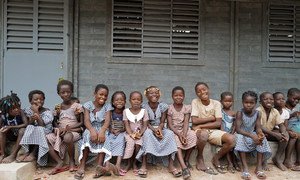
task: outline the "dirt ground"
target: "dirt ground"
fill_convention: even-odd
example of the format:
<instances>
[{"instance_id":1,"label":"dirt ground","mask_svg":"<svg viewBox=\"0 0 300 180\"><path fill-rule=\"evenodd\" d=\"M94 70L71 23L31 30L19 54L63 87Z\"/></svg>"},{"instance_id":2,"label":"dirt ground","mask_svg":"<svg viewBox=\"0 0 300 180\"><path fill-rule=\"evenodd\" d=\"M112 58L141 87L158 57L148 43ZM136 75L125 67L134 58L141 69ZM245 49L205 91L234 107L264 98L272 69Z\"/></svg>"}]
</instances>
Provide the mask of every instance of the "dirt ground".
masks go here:
<instances>
[{"instance_id":1,"label":"dirt ground","mask_svg":"<svg viewBox=\"0 0 300 180\"><path fill-rule=\"evenodd\" d=\"M237 180L241 179L241 172L237 172L234 174L229 173L229 172L225 174L211 175L199 171L195 169L195 166L193 166L193 170L191 171L192 175L191 179L194 180L204 179L207 180L222 180L226 179L231 180ZM282 171L273 165L269 164L271 171L266 171L267 179L278 180L283 180L287 179L292 180L300 179L300 172L292 171L290 170L286 171ZM54 175L49 176L47 173L51 170L52 167L47 167L45 168L39 168L36 172L34 179L37 180L73 180L74 174L67 171ZM154 166L148 165L148 175L146 179L157 180L181 179L183 177L175 178L169 173L165 167L161 166ZM114 179L127 180L144 179L134 175L132 171L130 171L124 176L116 176L112 175L107 177L99 177L102 179L108 179L106 180ZM93 179L95 168L94 166L88 166L85 174L84 179ZM250 166L250 171L252 180L256 180L257 179L254 173L255 166Z\"/></svg>"}]
</instances>

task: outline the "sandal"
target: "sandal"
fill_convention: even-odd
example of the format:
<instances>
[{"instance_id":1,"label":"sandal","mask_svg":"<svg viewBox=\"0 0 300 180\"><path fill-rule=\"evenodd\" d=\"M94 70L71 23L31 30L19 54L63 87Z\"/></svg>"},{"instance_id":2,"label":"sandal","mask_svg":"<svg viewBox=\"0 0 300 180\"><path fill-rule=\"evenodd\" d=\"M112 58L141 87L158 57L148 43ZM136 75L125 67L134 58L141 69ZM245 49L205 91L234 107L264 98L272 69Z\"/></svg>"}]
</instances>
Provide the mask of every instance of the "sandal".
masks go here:
<instances>
[{"instance_id":1,"label":"sandal","mask_svg":"<svg viewBox=\"0 0 300 180\"><path fill-rule=\"evenodd\" d=\"M293 166L289 168L293 171L300 171L300 166L293 165Z\"/></svg>"},{"instance_id":2,"label":"sandal","mask_svg":"<svg viewBox=\"0 0 300 180\"><path fill-rule=\"evenodd\" d=\"M190 174L189 168L184 168L182 171L182 175L184 180L189 179L187 178L191 177L191 172Z\"/></svg>"},{"instance_id":3,"label":"sandal","mask_svg":"<svg viewBox=\"0 0 300 180\"><path fill-rule=\"evenodd\" d=\"M54 175L62 172L67 171L69 170L69 166L66 166L62 167L56 167L51 170L48 174L49 175Z\"/></svg>"},{"instance_id":4,"label":"sandal","mask_svg":"<svg viewBox=\"0 0 300 180\"><path fill-rule=\"evenodd\" d=\"M262 171L257 171L256 174L257 178L260 179L266 179L266 176L264 172Z\"/></svg>"},{"instance_id":5,"label":"sandal","mask_svg":"<svg viewBox=\"0 0 300 180\"><path fill-rule=\"evenodd\" d=\"M249 172L243 172L241 176L242 179L249 180L251 179L251 176Z\"/></svg>"},{"instance_id":6,"label":"sandal","mask_svg":"<svg viewBox=\"0 0 300 180\"><path fill-rule=\"evenodd\" d=\"M235 168L232 166L228 166L227 170L231 173L234 174L235 172Z\"/></svg>"},{"instance_id":7,"label":"sandal","mask_svg":"<svg viewBox=\"0 0 300 180\"><path fill-rule=\"evenodd\" d=\"M182 174L182 172L177 170L175 167L172 171L169 171L169 173L170 173L175 177L180 177Z\"/></svg>"},{"instance_id":8,"label":"sandal","mask_svg":"<svg viewBox=\"0 0 300 180\"><path fill-rule=\"evenodd\" d=\"M213 170L215 169L210 168L212 167L207 167L207 168L203 170L201 168L200 170L208 174L215 175L219 174Z\"/></svg>"},{"instance_id":9,"label":"sandal","mask_svg":"<svg viewBox=\"0 0 300 180\"><path fill-rule=\"evenodd\" d=\"M83 179L83 178L85 174L83 170L79 170L75 172L77 173L74 174L74 179L79 180Z\"/></svg>"},{"instance_id":10,"label":"sandal","mask_svg":"<svg viewBox=\"0 0 300 180\"><path fill-rule=\"evenodd\" d=\"M224 168L223 166L219 165L215 165L213 164L215 168L219 173L224 174L227 172Z\"/></svg>"},{"instance_id":11,"label":"sandal","mask_svg":"<svg viewBox=\"0 0 300 180\"><path fill-rule=\"evenodd\" d=\"M186 166L188 167L186 168L190 168L188 169L193 170L193 168L189 161L184 161Z\"/></svg>"},{"instance_id":12,"label":"sandal","mask_svg":"<svg viewBox=\"0 0 300 180\"><path fill-rule=\"evenodd\" d=\"M99 178L102 176L111 176L111 173L104 168L103 166L97 165L96 170L96 172L94 176L93 177L94 179Z\"/></svg>"},{"instance_id":13,"label":"sandal","mask_svg":"<svg viewBox=\"0 0 300 180\"><path fill-rule=\"evenodd\" d=\"M139 169L138 172L139 177L144 178L148 177L147 176L147 170L145 170Z\"/></svg>"}]
</instances>

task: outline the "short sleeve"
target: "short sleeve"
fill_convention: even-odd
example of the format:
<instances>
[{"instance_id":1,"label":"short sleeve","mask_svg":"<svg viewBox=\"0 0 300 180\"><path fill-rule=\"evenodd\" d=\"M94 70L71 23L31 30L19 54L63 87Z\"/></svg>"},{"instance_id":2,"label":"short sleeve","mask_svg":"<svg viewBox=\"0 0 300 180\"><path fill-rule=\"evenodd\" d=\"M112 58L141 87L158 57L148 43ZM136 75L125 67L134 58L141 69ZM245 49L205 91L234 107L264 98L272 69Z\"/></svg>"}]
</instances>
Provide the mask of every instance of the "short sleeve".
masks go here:
<instances>
[{"instance_id":1,"label":"short sleeve","mask_svg":"<svg viewBox=\"0 0 300 180\"><path fill-rule=\"evenodd\" d=\"M198 99L194 99L193 101L192 99L191 108L191 116L194 116L198 117L200 113L199 110L197 100L198 102Z\"/></svg>"},{"instance_id":2,"label":"short sleeve","mask_svg":"<svg viewBox=\"0 0 300 180\"><path fill-rule=\"evenodd\" d=\"M164 113L168 108L169 107L168 104L161 102L160 101L159 106L161 113Z\"/></svg>"},{"instance_id":3,"label":"short sleeve","mask_svg":"<svg viewBox=\"0 0 300 180\"><path fill-rule=\"evenodd\" d=\"M215 102L215 108L214 106L215 110L215 117L218 118L222 118L222 110L221 103L218 101L214 100Z\"/></svg>"},{"instance_id":4,"label":"short sleeve","mask_svg":"<svg viewBox=\"0 0 300 180\"><path fill-rule=\"evenodd\" d=\"M149 118L148 113L145 109L144 112L143 122L144 121L149 121Z\"/></svg>"},{"instance_id":5,"label":"short sleeve","mask_svg":"<svg viewBox=\"0 0 300 180\"><path fill-rule=\"evenodd\" d=\"M74 111L75 112L78 114L82 113L84 110L82 105L78 103L73 103L71 107Z\"/></svg>"},{"instance_id":6,"label":"short sleeve","mask_svg":"<svg viewBox=\"0 0 300 180\"><path fill-rule=\"evenodd\" d=\"M275 121L276 125L278 125L284 123L284 119L282 119L279 112L277 111L279 110L274 109L275 115Z\"/></svg>"},{"instance_id":7,"label":"short sleeve","mask_svg":"<svg viewBox=\"0 0 300 180\"><path fill-rule=\"evenodd\" d=\"M123 121L128 120L127 114L126 113L127 109L126 108L123 112Z\"/></svg>"},{"instance_id":8,"label":"short sleeve","mask_svg":"<svg viewBox=\"0 0 300 180\"><path fill-rule=\"evenodd\" d=\"M47 110L41 114L41 117L45 124L46 125L52 123L54 117L53 116L52 112L49 110Z\"/></svg>"},{"instance_id":9,"label":"short sleeve","mask_svg":"<svg viewBox=\"0 0 300 180\"><path fill-rule=\"evenodd\" d=\"M185 110L184 108L184 114L190 114L191 112L191 105L184 105Z\"/></svg>"}]
</instances>

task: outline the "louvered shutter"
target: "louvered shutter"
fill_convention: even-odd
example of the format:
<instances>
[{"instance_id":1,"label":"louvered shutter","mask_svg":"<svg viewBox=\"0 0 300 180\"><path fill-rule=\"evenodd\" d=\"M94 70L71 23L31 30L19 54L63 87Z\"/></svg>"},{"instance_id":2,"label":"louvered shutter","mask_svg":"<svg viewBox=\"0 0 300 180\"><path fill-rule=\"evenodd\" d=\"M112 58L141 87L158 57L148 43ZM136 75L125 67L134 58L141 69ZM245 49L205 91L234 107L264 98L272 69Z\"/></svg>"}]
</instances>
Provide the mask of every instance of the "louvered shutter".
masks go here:
<instances>
[{"instance_id":1,"label":"louvered shutter","mask_svg":"<svg viewBox=\"0 0 300 180\"><path fill-rule=\"evenodd\" d=\"M131 0L127 1L123 0L114 0L113 5L113 24L112 29L113 33L112 38L112 55L116 57L123 57L156 58L179 59L197 60L199 52L199 0Z\"/></svg>"},{"instance_id":2,"label":"louvered shutter","mask_svg":"<svg viewBox=\"0 0 300 180\"><path fill-rule=\"evenodd\" d=\"M300 38L299 33L299 25L300 19L299 8L294 5L282 4L269 4L269 22L268 26L269 38L269 61L274 62L292 62L299 61L299 57L300 53L299 48L300 43L299 42Z\"/></svg>"},{"instance_id":3,"label":"louvered shutter","mask_svg":"<svg viewBox=\"0 0 300 180\"><path fill-rule=\"evenodd\" d=\"M114 0L113 13L113 51L113 55L117 57L141 57L142 45L142 0Z\"/></svg>"},{"instance_id":4,"label":"louvered shutter","mask_svg":"<svg viewBox=\"0 0 300 180\"><path fill-rule=\"evenodd\" d=\"M24 50L32 50L33 48L33 1L8 0L10 1L6 1L5 11L6 17L5 21L6 25L5 24L6 38L6 49L9 50L19 49Z\"/></svg>"},{"instance_id":5,"label":"louvered shutter","mask_svg":"<svg viewBox=\"0 0 300 180\"><path fill-rule=\"evenodd\" d=\"M173 0L172 17L172 58L181 59L198 59L199 43L199 0Z\"/></svg>"},{"instance_id":6,"label":"louvered shutter","mask_svg":"<svg viewBox=\"0 0 300 180\"><path fill-rule=\"evenodd\" d=\"M5 11L5 26L6 50L20 50L43 51L63 51L64 41L64 0L6 0Z\"/></svg>"}]
</instances>

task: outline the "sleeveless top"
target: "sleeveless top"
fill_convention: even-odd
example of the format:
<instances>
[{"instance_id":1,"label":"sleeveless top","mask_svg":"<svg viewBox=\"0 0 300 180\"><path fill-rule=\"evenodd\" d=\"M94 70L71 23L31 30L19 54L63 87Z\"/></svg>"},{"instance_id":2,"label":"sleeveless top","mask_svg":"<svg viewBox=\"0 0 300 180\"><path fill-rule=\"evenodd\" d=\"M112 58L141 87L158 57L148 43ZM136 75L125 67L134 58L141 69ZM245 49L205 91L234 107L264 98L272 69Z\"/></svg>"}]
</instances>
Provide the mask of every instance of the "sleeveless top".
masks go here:
<instances>
[{"instance_id":1,"label":"sleeveless top","mask_svg":"<svg viewBox=\"0 0 300 180\"><path fill-rule=\"evenodd\" d=\"M259 114L257 110L255 110L254 114L251 116L249 116L245 114L243 109L241 110L242 114L242 123L240 128L244 130L245 131L250 132L254 132L255 130L256 120L258 116L258 114Z\"/></svg>"},{"instance_id":2,"label":"sleeveless top","mask_svg":"<svg viewBox=\"0 0 300 180\"><path fill-rule=\"evenodd\" d=\"M231 132L233 124L234 119L235 119L234 117L229 115L222 109L222 126L224 130L224 131L229 132Z\"/></svg>"}]
</instances>

